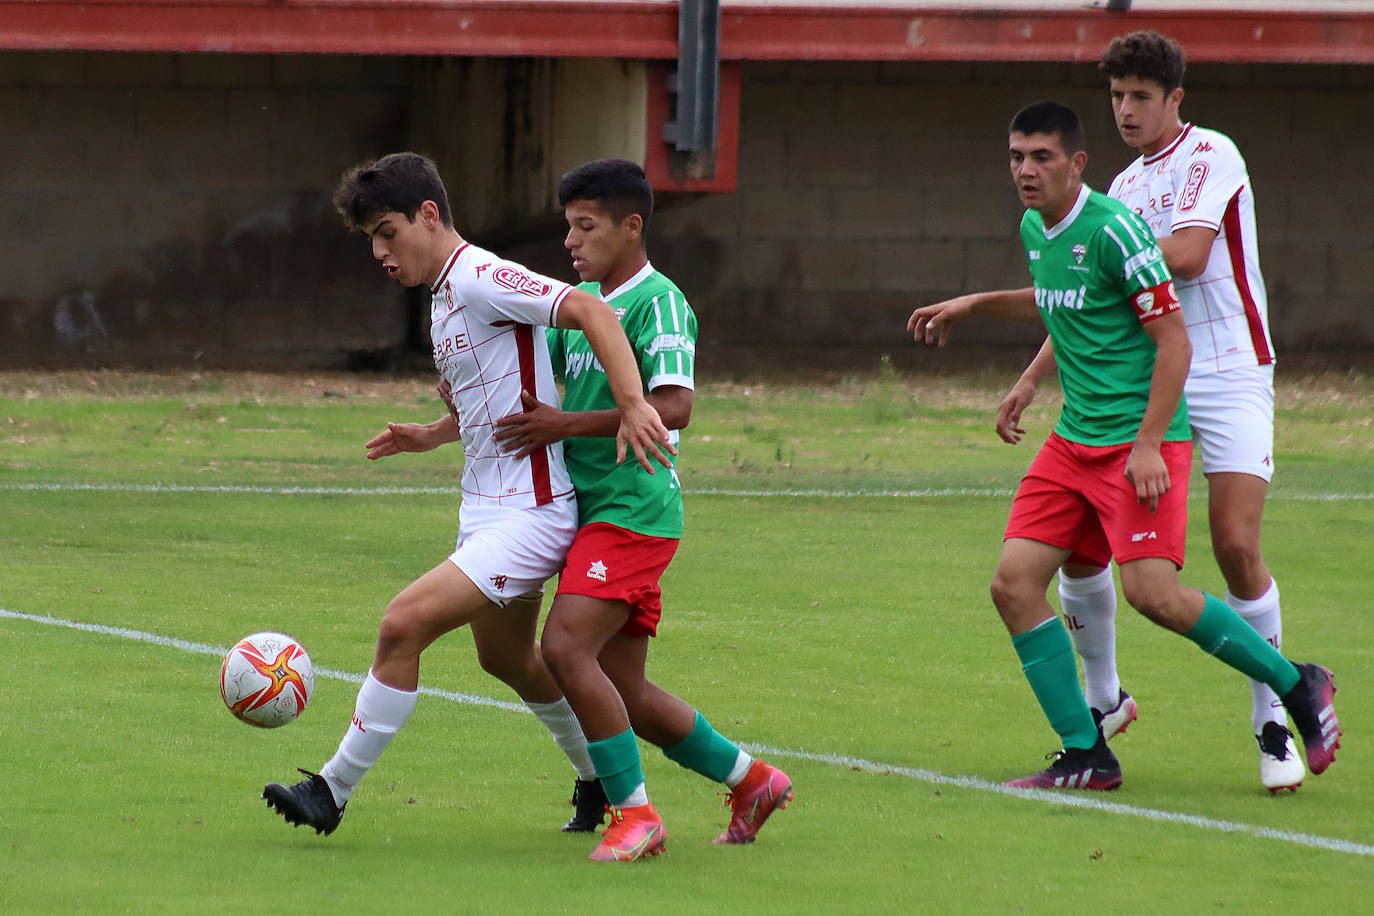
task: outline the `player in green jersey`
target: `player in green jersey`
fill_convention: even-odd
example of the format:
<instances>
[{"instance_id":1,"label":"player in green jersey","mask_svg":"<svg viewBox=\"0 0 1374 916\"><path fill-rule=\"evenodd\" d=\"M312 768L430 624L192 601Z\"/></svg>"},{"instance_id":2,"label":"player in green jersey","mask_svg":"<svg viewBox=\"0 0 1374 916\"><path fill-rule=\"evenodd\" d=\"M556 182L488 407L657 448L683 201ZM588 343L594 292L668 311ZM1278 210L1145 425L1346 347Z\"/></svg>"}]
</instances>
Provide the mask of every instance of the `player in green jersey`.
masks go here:
<instances>
[{"instance_id":1,"label":"player in green jersey","mask_svg":"<svg viewBox=\"0 0 1374 916\"><path fill-rule=\"evenodd\" d=\"M1048 769L1008 783L1013 787L1111 790L1121 784L1121 770L1079 685L1070 636L1045 598L1057 569L1073 555L1104 565L1115 556L1127 602L1152 621L1186 637L1225 663L1276 690L1302 733L1312 773L1321 773L1331 762L1341 733L1332 702L1335 688L1325 667L1289 662L1220 599L1180 584L1177 573L1183 562L1191 447L1182 393L1192 351L1167 267L1149 226L1125 206L1084 186L1081 175L1087 160L1077 115L1057 102L1038 102L1017 113L1009 128L1010 175L1027 210L1020 231L1034 285L1033 303L1013 291L970 295L914 310L907 327L918 341L944 343L950 324L974 313L1045 322L1058 363L1065 404L1053 434L1037 454L1015 497L991 593L1036 697L1063 745Z\"/></svg>"},{"instance_id":2,"label":"player in green jersey","mask_svg":"<svg viewBox=\"0 0 1374 916\"><path fill-rule=\"evenodd\" d=\"M751 843L765 820L793 796L787 774L753 758L719 733L692 706L647 679L645 671L649 637L654 636L661 610L659 579L672 558L683 529L683 499L675 470L659 468L654 474L633 462L617 463L613 438L615 415L605 373L580 333L551 332L548 336L554 371L563 376L566 390L561 410L525 397L525 412L500 419L498 438L518 455L560 440L578 498L580 527L569 554L541 639L543 657L582 724L596 771L611 808L612 821L591 859L623 862L662 852L665 830L647 795L636 736L657 745L672 760L731 789L732 821L715 843ZM558 194L570 229L565 242L584 289L606 300L619 316L638 361L648 399L671 431L687 427L692 407L697 320L681 291L648 261L643 234L652 213L653 192L639 165L607 158L583 164L563 176Z\"/></svg>"}]
</instances>

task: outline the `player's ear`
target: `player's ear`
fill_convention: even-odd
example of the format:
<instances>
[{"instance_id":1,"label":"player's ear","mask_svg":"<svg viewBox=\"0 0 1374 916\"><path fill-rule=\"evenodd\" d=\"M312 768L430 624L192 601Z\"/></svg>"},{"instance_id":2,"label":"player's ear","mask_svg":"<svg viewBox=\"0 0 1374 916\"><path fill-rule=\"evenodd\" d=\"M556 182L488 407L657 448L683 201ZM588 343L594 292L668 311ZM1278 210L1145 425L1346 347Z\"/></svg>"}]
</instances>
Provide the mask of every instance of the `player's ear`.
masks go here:
<instances>
[{"instance_id":1,"label":"player's ear","mask_svg":"<svg viewBox=\"0 0 1374 916\"><path fill-rule=\"evenodd\" d=\"M435 229L440 223L440 218L438 206L433 200L426 200L421 203L418 212L424 226L428 229Z\"/></svg>"},{"instance_id":2,"label":"player's ear","mask_svg":"<svg viewBox=\"0 0 1374 916\"><path fill-rule=\"evenodd\" d=\"M1182 87L1177 87L1166 96L1166 107L1175 112L1179 110L1182 101L1184 97L1184 91Z\"/></svg>"},{"instance_id":3,"label":"player's ear","mask_svg":"<svg viewBox=\"0 0 1374 916\"><path fill-rule=\"evenodd\" d=\"M629 238L634 239L638 239L643 236L644 222L642 215L632 212L626 216L621 225Z\"/></svg>"},{"instance_id":4,"label":"player's ear","mask_svg":"<svg viewBox=\"0 0 1374 916\"><path fill-rule=\"evenodd\" d=\"M1087 152L1083 150L1079 150L1070 157L1075 174L1082 174L1086 166L1088 160L1088 156Z\"/></svg>"}]
</instances>

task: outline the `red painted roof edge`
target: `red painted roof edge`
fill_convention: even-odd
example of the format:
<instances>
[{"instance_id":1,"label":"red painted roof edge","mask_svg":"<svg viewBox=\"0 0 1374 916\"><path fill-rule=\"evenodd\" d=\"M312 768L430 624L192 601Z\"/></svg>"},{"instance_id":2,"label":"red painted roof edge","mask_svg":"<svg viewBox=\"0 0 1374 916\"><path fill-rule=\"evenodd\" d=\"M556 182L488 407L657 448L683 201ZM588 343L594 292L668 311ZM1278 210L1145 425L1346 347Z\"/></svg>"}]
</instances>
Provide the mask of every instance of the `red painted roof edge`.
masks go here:
<instances>
[{"instance_id":1,"label":"red painted roof edge","mask_svg":"<svg viewBox=\"0 0 1374 916\"><path fill-rule=\"evenodd\" d=\"M666 59L676 57L677 3L655 0L191 0L0 0L0 49L407 55L586 57ZM1111 37L1136 28L1155 28L1181 40L1193 62L1374 63L1374 13L1364 4L1290 10L1222 4L1115 13L1091 8L933 8L925 4L795 5L737 2L722 5L721 58L728 60L925 60L1060 61L1094 60Z\"/></svg>"}]
</instances>

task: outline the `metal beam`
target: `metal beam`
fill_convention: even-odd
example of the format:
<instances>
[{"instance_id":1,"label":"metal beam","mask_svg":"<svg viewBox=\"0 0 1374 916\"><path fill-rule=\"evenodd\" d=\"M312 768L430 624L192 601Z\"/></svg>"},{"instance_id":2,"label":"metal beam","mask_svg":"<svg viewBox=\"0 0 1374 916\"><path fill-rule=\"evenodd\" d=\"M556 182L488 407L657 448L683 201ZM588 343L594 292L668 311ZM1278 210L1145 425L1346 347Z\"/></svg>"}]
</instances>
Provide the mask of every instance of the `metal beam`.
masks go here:
<instances>
[{"instance_id":1,"label":"metal beam","mask_svg":"<svg viewBox=\"0 0 1374 916\"><path fill-rule=\"evenodd\" d=\"M676 108L674 120L664 125L664 139L681 152L713 151L716 147L720 72L719 39L720 25L719 0L681 0L679 7L679 43L678 70L672 75L669 90L676 93Z\"/></svg>"}]
</instances>

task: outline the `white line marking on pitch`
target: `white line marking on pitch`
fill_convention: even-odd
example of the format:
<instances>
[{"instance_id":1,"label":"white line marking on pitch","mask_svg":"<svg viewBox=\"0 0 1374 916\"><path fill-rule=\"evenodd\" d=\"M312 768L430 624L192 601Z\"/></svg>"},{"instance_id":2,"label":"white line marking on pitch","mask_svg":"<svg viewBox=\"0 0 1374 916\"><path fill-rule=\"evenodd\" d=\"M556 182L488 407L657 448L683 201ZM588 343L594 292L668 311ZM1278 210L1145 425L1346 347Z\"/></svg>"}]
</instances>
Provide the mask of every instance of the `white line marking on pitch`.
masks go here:
<instances>
[{"instance_id":1,"label":"white line marking on pitch","mask_svg":"<svg viewBox=\"0 0 1374 916\"><path fill-rule=\"evenodd\" d=\"M185 493L271 495L416 496L444 495L461 496L461 488L449 486L348 487L310 486L214 485L55 482L51 483L0 483L0 490L54 492ZM736 497L837 498L877 497L908 498L961 497L1011 497L1015 490L1003 488L932 488L907 490L823 489L795 489L761 490L704 487L686 490L691 495ZM1374 493L1303 493L1285 494L1281 490L1269 494L1269 500L1322 501L1374 501ZM1206 500L1206 492L1195 491L1190 493L1191 500Z\"/></svg>"},{"instance_id":2,"label":"white line marking on pitch","mask_svg":"<svg viewBox=\"0 0 1374 916\"><path fill-rule=\"evenodd\" d=\"M1012 789L1002 784L970 776L951 776L936 771L892 765L843 755L821 754L740 741L740 746L751 753L817 762L879 774L893 774L929 783L998 793L1028 800L1223 832L1244 834L1332 851L1374 857L1374 846L1352 841L1107 801L1098 796L1041 790ZM50 616L29 614L0 608L0 617L32 622L138 641L194 653L223 657L229 647L188 641L132 629L73 621ZM460 703L494 707L514 712L529 713L524 705L490 698L421 686L420 693ZM332 669L315 668L317 676L358 684L362 684L362 675Z\"/></svg>"}]
</instances>

